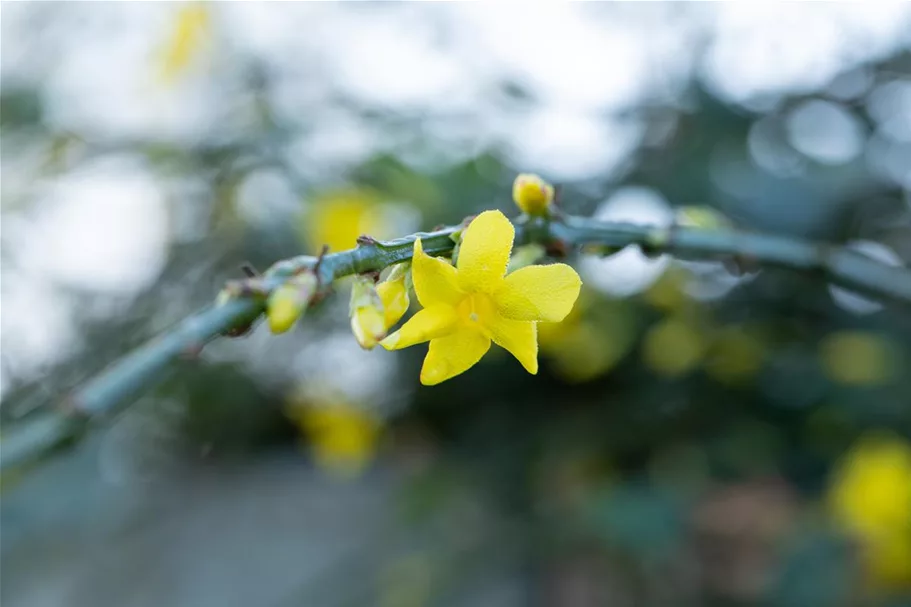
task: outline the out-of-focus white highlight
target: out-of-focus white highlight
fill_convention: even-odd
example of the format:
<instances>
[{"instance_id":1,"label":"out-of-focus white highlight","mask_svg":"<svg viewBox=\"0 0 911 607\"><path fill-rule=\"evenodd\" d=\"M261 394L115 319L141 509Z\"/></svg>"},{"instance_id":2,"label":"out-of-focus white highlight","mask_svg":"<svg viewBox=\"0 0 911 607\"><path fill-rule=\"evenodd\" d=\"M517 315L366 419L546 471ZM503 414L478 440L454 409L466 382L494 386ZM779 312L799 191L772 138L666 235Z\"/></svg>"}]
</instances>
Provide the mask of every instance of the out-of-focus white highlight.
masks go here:
<instances>
[{"instance_id":1,"label":"out-of-focus white highlight","mask_svg":"<svg viewBox=\"0 0 911 607\"><path fill-rule=\"evenodd\" d=\"M853 291L834 285L829 285L829 291L834 301L841 307L858 315L865 315L877 312L884 307L881 303L869 299ZM858 240L850 242L845 245L849 249L883 263L893 266L903 266L903 261L894 250L883 244L875 241Z\"/></svg>"},{"instance_id":2,"label":"out-of-focus white highlight","mask_svg":"<svg viewBox=\"0 0 911 607\"><path fill-rule=\"evenodd\" d=\"M85 290L112 294L129 295L152 284L164 267L169 236L168 217L163 194L155 180L132 163L112 160L87 165L61 177L50 184L38 205L34 220L22 229L26 232L20 240L22 266L42 274L63 285Z\"/></svg>"},{"instance_id":3,"label":"out-of-focus white highlight","mask_svg":"<svg viewBox=\"0 0 911 607\"><path fill-rule=\"evenodd\" d=\"M647 288L661 276L670 261L666 254L653 259L646 257L637 246L632 245L609 257L584 256L580 264L583 281L601 291L611 295L625 297L638 293ZM618 190L598 208L594 216L598 219L666 227L672 224L674 216L672 209L661 195L649 188L633 186Z\"/></svg>"}]
</instances>

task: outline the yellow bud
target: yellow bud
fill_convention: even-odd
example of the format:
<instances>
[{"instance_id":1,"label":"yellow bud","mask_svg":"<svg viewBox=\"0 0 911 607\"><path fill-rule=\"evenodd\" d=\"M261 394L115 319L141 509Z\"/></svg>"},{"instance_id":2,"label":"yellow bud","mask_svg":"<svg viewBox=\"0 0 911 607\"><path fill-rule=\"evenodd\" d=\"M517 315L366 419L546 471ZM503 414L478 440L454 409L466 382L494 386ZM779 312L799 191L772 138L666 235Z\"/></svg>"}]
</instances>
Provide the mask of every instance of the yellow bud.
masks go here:
<instances>
[{"instance_id":1,"label":"yellow bud","mask_svg":"<svg viewBox=\"0 0 911 607\"><path fill-rule=\"evenodd\" d=\"M309 271L295 276L274 290L267 300L267 316L271 332L275 334L283 333L289 330L305 311L317 289L317 277Z\"/></svg>"},{"instance_id":2,"label":"yellow bud","mask_svg":"<svg viewBox=\"0 0 911 607\"><path fill-rule=\"evenodd\" d=\"M554 187L535 174L521 174L516 177L513 186L513 198L518 207L527 214L533 216L544 216L548 214L549 207L554 197Z\"/></svg>"},{"instance_id":3,"label":"yellow bud","mask_svg":"<svg viewBox=\"0 0 911 607\"><path fill-rule=\"evenodd\" d=\"M387 328L383 302L372 279L368 277L357 276L352 286L352 290L349 311L351 319L351 328L354 335L361 347L369 350L373 348L386 336Z\"/></svg>"}]
</instances>

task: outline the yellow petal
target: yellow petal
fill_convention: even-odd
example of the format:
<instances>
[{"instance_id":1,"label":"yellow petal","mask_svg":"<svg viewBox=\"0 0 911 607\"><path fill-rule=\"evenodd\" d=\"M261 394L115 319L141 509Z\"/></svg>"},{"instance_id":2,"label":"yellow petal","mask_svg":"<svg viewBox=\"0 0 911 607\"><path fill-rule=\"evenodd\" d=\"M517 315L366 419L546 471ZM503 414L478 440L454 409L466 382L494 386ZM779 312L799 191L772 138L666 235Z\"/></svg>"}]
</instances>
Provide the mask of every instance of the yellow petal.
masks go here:
<instances>
[{"instance_id":1,"label":"yellow petal","mask_svg":"<svg viewBox=\"0 0 911 607\"><path fill-rule=\"evenodd\" d=\"M514 228L508 219L499 211L484 211L473 219L463 233L457 261L459 283L464 291L492 293L499 287L505 274L514 238Z\"/></svg>"},{"instance_id":2,"label":"yellow petal","mask_svg":"<svg viewBox=\"0 0 911 607\"><path fill-rule=\"evenodd\" d=\"M377 292L382 302L385 317L386 329L390 328L400 320L407 310L410 302L405 284L404 277L396 280L383 282L377 286Z\"/></svg>"},{"instance_id":3,"label":"yellow petal","mask_svg":"<svg viewBox=\"0 0 911 607\"><path fill-rule=\"evenodd\" d=\"M527 266L508 275L500 289L493 295L498 311L503 317L514 320L559 322L563 320L571 311L580 292L582 282L575 270L566 264Z\"/></svg>"},{"instance_id":4,"label":"yellow petal","mask_svg":"<svg viewBox=\"0 0 911 607\"><path fill-rule=\"evenodd\" d=\"M160 77L165 84L172 83L185 72L208 41L211 33L211 20L208 7L203 4L191 3L178 12L174 29L171 38L163 49L160 62Z\"/></svg>"},{"instance_id":5,"label":"yellow petal","mask_svg":"<svg viewBox=\"0 0 911 607\"><path fill-rule=\"evenodd\" d=\"M420 376L421 383L428 386L435 385L464 372L478 362L488 350L490 346L490 339L477 330L469 329L462 329L448 335L431 340L429 350L424 362Z\"/></svg>"},{"instance_id":6,"label":"yellow petal","mask_svg":"<svg viewBox=\"0 0 911 607\"><path fill-rule=\"evenodd\" d=\"M529 373L536 374L538 370L537 354L538 350L536 324L532 322L511 320L498 317L487 327L494 342L508 351L516 358Z\"/></svg>"},{"instance_id":7,"label":"yellow petal","mask_svg":"<svg viewBox=\"0 0 911 607\"><path fill-rule=\"evenodd\" d=\"M457 282L457 272L455 267L441 259L426 255L423 251L421 240L417 239L414 244L414 253L412 263L412 275L415 292L419 301L424 308L440 304L455 305L463 296Z\"/></svg>"},{"instance_id":8,"label":"yellow petal","mask_svg":"<svg viewBox=\"0 0 911 607\"><path fill-rule=\"evenodd\" d=\"M395 350L404 348L436 338L451 332L457 320L456 312L454 308L444 305L437 305L420 310L413 316L397 331L380 342L383 347L388 350Z\"/></svg>"}]
</instances>

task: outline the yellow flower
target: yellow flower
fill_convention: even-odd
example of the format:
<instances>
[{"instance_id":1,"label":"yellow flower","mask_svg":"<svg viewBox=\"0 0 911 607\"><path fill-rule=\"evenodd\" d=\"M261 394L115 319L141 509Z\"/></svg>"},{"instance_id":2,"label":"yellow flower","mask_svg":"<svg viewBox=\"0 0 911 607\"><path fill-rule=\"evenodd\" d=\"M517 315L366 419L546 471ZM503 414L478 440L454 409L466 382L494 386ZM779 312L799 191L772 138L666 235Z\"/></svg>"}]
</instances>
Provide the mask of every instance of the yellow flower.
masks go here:
<instances>
[{"instance_id":1,"label":"yellow flower","mask_svg":"<svg viewBox=\"0 0 911 607\"><path fill-rule=\"evenodd\" d=\"M209 8L201 3L191 3L180 9L176 16L174 32L161 52L159 75L164 84L171 84L181 76L191 64L201 48L207 43L210 36L210 19Z\"/></svg>"},{"instance_id":2,"label":"yellow flower","mask_svg":"<svg viewBox=\"0 0 911 607\"><path fill-rule=\"evenodd\" d=\"M828 495L828 502L835 520L862 540L866 550L864 554L872 585L878 589L911 588L911 445L901 438L891 433L878 433L862 437L836 469Z\"/></svg>"},{"instance_id":3,"label":"yellow flower","mask_svg":"<svg viewBox=\"0 0 911 607\"><path fill-rule=\"evenodd\" d=\"M867 386L884 384L891 378L895 370L895 362L896 354L885 339L875 334L861 331L839 331L826 336L820 345L820 352L824 370L829 378L838 383L850 385Z\"/></svg>"},{"instance_id":4,"label":"yellow flower","mask_svg":"<svg viewBox=\"0 0 911 607\"><path fill-rule=\"evenodd\" d=\"M331 252L336 252L354 248L360 235L370 235L377 238L388 237L390 228L379 205L383 201L379 195L368 190L354 189L344 189L324 193L314 198L312 208L303 216L304 222L301 226L305 237L314 253L319 252L323 245L328 245Z\"/></svg>"},{"instance_id":5,"label":"yellow flower","mask_svg":"<svg viewBox=\"0 0 911 607\"><path fill-rule=\"evenodd\" d=\"M362 276L357 276L352 286L350 306L351 329L361 347L368 350L374 348L387 334L386 318L383 303L371 278Z\"/></svg>"},{"instance_id":6,"label":"yellow flower","mask_svg":"<svg viewBox=\"0 0 911 607\"><path fill-rule=\"evenodd\" d=\"M621 300L606 300L597 296L589 289L583 288L573 311L560 323L540 323L538 327L541 352L551 360L553 371L568 383L578 383L591 380L606 373L625 357L634 344L636 336L635 320L632 316L628 302Z\"/></svg>"},{"instance_id":7,"label":"yellow flower","mask_svg":"<svg viewBox=\"0 0 911 607\"><path fill-rule=\"evenodd\" d=\"M554 187L535 174L519 174L516 178L513 185L513 200L521 210L529 215L546 215L549 207L554 197Z\"/></svg>"},{"instance_id":8,"label":"yellow flower","mask_svg":"<svg viewBox=\"0 0 911 607\"><path fill-rule=\"evenodd\" d=\"M529 373L538 373L537 321L558 322L571 311L580 291L581 281L576 271L566 264L532 265L505 275L514 237L514 227L500 211L486 211L475 217L463 234L456 268L443 260L425 255L420 239L415 240L412 272L415 291L422 308L401 329L380 342L385 349L396 350L430 340L430 346L419 377L424 385L434 385L464 372L479 361L488 350L492 341L512 353Z\"/></svg>"},{"instance_id":9,"label":"yellow flower","mask_svg":"<svg viewBox=\"0 0 911 607\"><path fill-rule=\"evenodd\" d=\"M288 410L288 416L297 423L309 440L313 454L319 466L328 472L343 477L357 476L370 462L377 449L381 426L377 420L359 408L342 401L315 406L293 405Z\"/></svg>"},{"instance_id":10,"label":"yellow flower","mask_svg":"<svg viewBox=\"0 0 911 607\"><path fill-rule=\"evenodd\" d=\"M728 384L736 384L748 381L758 373L762 366L765 350L763 343L755 331L742 327L732 326L718 330L711 340L711 344L707 353L706 372L718 381Z\"/></svg>"},{"instance_id":11,"label":"yellow flower","mask_svg":"<svg viewBox=\"0 0 911 607\"><path fill-rule=\"evenodd\" d=\"M407 311L410 303L406 281L409 264L400 264L395 267L386 280L377 286L377 292L383 305L385 324L387 330L397 323Z\"/></svg>"},{"instance_id":12,"label":"yellow flower","mask_svg":"<svg viewBox=\"0 0 911 607\"><path fill-rule=\"evenodd\" d=\"M685 321L674 318L667 318L652 327L645 335L643 343L643 356L645 361L657 374L668 377L679 377L694 371L701 363L705 354L706 345L704 337L696 327Z\"/></svg>"}]
</instances>

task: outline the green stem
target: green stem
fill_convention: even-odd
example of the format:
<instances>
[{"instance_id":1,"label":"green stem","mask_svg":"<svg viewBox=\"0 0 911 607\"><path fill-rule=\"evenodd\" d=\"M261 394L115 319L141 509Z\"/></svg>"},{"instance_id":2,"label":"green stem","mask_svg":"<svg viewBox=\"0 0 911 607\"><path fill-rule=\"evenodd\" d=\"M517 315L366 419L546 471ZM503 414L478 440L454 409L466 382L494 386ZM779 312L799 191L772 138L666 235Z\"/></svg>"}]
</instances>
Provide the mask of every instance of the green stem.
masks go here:
<instances>
[{"instance_id":1,"label":"green stem","mask_svg":"<svg viewBox=\"0 0 911 607\"><path fill-rule=\"evenodd\" d=\"M822 272L834 282L881 297L911 303L911 272L905 268L888 266L840 247L776 236L728 230L709 230L679 227L671 229L651 226L599 221L575 217L563 217L549 222L534 221L517 225L517 242L560 242L566 245L602 245L619 248L636 243L648 251L694 256L698 258L737 257L767 264ZM222 306L210 307L184 320L169 332L132 352L80 388L61 406L49 412L33 416L16 424L0 439L0 471L30 460L84 431L88 421L100 415L113 413L154 380L169 363L184 353L198 350L208 342L235 327L260 317L264 309L264 297L252 297L232 300ZM381 269L412 258L414 240L421 238L425 251L436 256L452 252L454 243L451 237L460 227L451 227L430 233L417 233L391 241L363 244L352 250L326 255L318 264L319 279L324 286L344 276ZM301 256L276 263L263 279L264 291L269 292L300 270L317 267L318 258Z\"/></svg>"},{"instance_id":2,"label":"green stem","mask_svg":"<svg viewBox=\"0 0 911 607\"><path fill-rule=\"evenodd\" d=\"M88 421L100 415L114 413L161 374L172 361L184 354L199 350L208 342L236 326L259 318L264 310L264 297L250 297L228 301L225 305L209 307L183 320L168 332L131 352L75 391L66 401L52 411L32 416L18 423L0 438L0 471L28 461L84 431ZM329 285L337 278L383 268L412 258L414 240L421 237L426 253L438 255L450 252L455 242L449 237L459 228L453 227L430 233L418 233L394 240L359 246L352 250L326 255L319 264L319 274L322 284ZM318 258L311 256L299 256L275 264L266 274L263 287L270 292L298 271L317 266Z\"/></svg>"},{"instance_id":3,"label":"green stem","mask_svg":"<svg viewBox=\"0 0 911 607\"><path fill-rule=\"evenodd\" d=\"M732 230L709 230L684 227L664 228L651 226L605 222L568 216L563 222L550 224L550 236L570 244L599 244L614 247L623 247L635 243L646 249L684 256L692 256L700 259L734 257L769 265L823 273L832 281L868 294L892 300L911 303L911 273L907 268L887 265L845 248L825 243L814 243L786 237Z\"/></svg>"}]
</instances>

